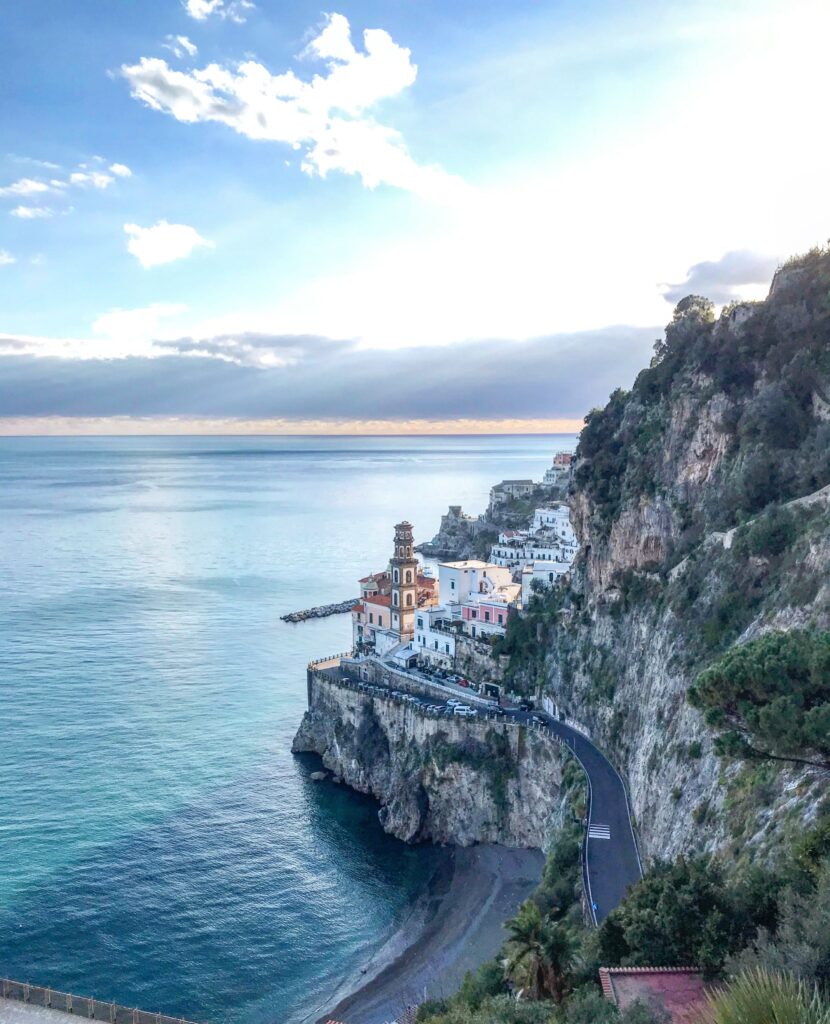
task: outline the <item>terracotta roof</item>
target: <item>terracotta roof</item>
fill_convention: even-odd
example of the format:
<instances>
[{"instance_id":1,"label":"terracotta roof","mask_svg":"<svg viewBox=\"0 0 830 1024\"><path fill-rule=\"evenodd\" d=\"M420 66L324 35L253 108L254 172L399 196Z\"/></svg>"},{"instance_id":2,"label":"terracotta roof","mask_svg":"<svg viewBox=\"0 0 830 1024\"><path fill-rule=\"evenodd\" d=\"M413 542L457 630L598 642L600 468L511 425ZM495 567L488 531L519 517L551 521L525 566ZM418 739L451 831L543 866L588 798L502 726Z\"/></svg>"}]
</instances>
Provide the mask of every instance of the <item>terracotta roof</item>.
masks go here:
<instances>
[{"instance_id":1,"label":"terracotta roof","mask_svg":"<svg viewBox=\"0 0 830 1024\"><path fill-rule=\"evenodd\" d=\"M360 583L366 583L375 581L382 582L389 579L389 572L384 570L372 574L359 580Z\"/></svg>"},{"instance_id":2,"label":"terracotta roof","mask_svg":"<svg viewBox=\"0 0 830 1024\"><path fill-rule=\"evenodd\" d=\"M376 595L367 595L363 602L366 604L380 605L387 607L391 606L391 595L384 595L378 594Z\"/></svg>"},{"instance_id":3,"label":"terracotta roof","mask_svg":"<svg viewBox=\"0 0 830 1024\"><path fill-rule=\"evenodd\" d=\"M605 996L622 1010L637 1000L659 1004L668 1011L674 1024L691 1024L705 1018L708 1007L707 988L699 971L691 967L622 967L618 968L599 968L600 980Z\"/></svg>"}]
</instances>

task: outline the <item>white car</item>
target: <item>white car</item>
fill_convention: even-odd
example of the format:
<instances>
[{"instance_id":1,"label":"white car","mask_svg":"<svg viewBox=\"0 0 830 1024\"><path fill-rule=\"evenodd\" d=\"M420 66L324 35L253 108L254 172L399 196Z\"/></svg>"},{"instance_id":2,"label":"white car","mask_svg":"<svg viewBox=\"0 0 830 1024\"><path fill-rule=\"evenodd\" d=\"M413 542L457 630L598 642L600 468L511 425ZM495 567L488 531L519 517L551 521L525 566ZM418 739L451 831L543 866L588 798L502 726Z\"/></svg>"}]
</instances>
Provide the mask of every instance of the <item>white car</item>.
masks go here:
<instances>
[{"instance_id":1,"label":"white car","mask_svg":"<svg viewBox=\"0 0 830 1024\"><path fill-rule=\"evenodd\" d=\"M463 705L456 705L453 710L453 714L463 716L475 715L475 711L471 707Z\"/></svg>"}]
</instances>

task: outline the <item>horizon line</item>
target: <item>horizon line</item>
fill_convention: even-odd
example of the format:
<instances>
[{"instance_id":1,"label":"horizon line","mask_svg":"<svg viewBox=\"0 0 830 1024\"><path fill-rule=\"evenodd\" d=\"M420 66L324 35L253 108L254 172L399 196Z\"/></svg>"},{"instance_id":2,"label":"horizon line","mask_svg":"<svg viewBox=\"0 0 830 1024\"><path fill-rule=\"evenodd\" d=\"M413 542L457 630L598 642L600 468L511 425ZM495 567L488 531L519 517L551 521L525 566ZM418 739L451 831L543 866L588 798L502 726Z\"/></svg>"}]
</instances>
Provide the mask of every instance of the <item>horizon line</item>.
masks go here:
<instances>
[{"instance_id":1,"label":"horizon line","mask_svg":"<svg viewBox=\"0 0 830 1024\"><path fill-rule=\"evenodd\" d=\"M585 420L569 417L528 417L413 419L399 421L377 418L332 420L300 419L292 422L281 419L248 419L228 417L186 417L8 416L0 418L0 437L85 437L150 436L163 437L186 436L257 437L320 436L331 437L482 436L579 435Z\"/></svg>"}]
</instances>

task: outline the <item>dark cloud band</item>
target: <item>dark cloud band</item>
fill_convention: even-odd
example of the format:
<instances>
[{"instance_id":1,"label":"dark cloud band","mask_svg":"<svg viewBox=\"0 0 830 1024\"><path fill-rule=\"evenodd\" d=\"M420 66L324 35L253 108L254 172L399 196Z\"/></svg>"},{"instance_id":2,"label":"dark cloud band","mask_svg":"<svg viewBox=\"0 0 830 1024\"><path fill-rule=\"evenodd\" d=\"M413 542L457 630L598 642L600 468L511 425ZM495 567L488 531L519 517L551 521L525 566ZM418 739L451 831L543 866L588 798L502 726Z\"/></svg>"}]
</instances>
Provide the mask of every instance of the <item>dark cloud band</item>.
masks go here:
<instances>
[{"instance_id":1,"label":"dark cloud band","mask_svg":"<svg viewBox=\"0 0 830 1024\"><path fill-rule=\"evenodd\" d=\"M559 335L518 342L487 340L446 346L387 350L357 349L353 343L306 336L225 336L204 341L185 339L165 344L172 354L153 358L82 360L11 354L0 356L0 416L167 416L328 419L408 419L582 417L589 408L603 402L615 387L629 385L640 367L647 361L658 329L621 327L569 335ZM270 355L278 365L268 366L262 354Z\"/></svg>"}]
</instances>

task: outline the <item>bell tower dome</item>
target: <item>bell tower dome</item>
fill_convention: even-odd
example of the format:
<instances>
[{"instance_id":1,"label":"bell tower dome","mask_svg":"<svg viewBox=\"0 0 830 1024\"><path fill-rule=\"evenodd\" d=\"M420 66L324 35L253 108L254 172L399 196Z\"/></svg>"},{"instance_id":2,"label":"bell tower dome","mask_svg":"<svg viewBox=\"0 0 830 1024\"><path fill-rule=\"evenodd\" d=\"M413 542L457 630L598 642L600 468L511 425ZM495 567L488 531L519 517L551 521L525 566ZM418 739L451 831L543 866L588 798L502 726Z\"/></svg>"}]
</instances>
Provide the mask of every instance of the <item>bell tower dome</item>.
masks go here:
<instances>
[{"instance_id":1,"label":"bell tower dome","mask_svg":"<svg viewBox=\"0 0 830 1024\"><path fill-rule=\"evenodd\" d=\"M413 552L413 529L411 524L405 521L395 525L394 554L390 561L391 581L391 621L392 629L399 633L402 641L410 640L414 635L414 627L418 588L418 561Z\"/></svg>"}]
</instances>

